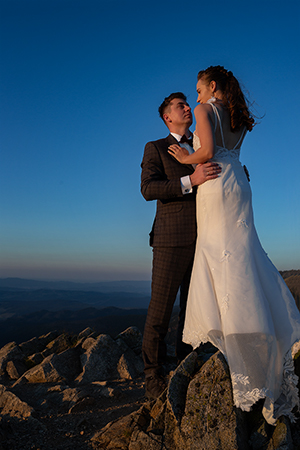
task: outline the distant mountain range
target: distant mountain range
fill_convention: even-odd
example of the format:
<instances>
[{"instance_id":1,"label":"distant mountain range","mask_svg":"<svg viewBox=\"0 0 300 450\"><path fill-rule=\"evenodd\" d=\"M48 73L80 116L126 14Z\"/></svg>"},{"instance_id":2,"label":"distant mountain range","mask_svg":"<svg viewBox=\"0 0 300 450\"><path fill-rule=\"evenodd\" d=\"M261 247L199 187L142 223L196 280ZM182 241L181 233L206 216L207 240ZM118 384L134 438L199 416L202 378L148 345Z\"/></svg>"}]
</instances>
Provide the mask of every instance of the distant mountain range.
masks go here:
<instances>
[{"instance_id":1,"label":"distant mountain range","mask_svg":"<svg viewBox=\"0 0 300 450\"><path fill-rule=\"evenodd\" d=\"M147 309L125 309L110 307L99 310L95 308L87 308L76 311L68 310L53 311L41 310L29 314L17 315L0 322L0 348L9 342L14 341L20 343L28 340L36 336L48 334L46 333L56 330L61 333L65 332L77 334L88 326L98 333L103 333L115 336L130 326L137 326L141 332L143 332Z\"/></svg>"},{"instance_id":2,"label":"distant mountain range","mask_svg":"<svg viewBox=\"0 0 300 450\"><path fill-rule=\"evenodd\" d=\"M115 292L107 293L88 291L78 291L47 289L24 290L8 288L0 288L0 321L2 312L1 307L8 313L12 314L33 312L40 309L46 309L50 311L54 311L63 309L78 310L89 307L94 307L100 309L112 306L120 308L147 308L150 300L150 295L128 292Z\"/></svg>"},{"instance_id":3,"label":"distant mountain range","mask_svg":"<svg viewBox=\"0 0 300 450\"><path fill-rule=\"evenodd\" d=\"M114 335L133 325L138 326L142 332L150 298L150 281L126 281L91 283L54 282L31 280L16 278L0 279L0 347L13 340L19 343L53 330L72 332L76 333L89 326L97 331Z\"/></svg>"},{"instance_id":4,"label":"distant mountain range","mask_svg":"<svg viewBox=\"0 0 300 450\"><path fill-rule=\"evenodd\" d=\"M90 291L106 293L111 292L126 292L150 295L151 285L151 281L116 281L108 282L86 283L80 283L65 281L48 281L32 280L17 278L0 278L0 288L4 288L36 290L38 289L81 291L90 292Z\"/></svg>"},{"instance_id":5,"label":"distant mountain range","mask_svg":"<svg viewBox=\"0 0 300 450\"><path fill-rule=\"evenodd\" d=\"M99 333L106 333L114 336L130 326L136 326L143 332L148 307L150 299L150 281L128 281L89 283L55 282L28 280L17 278L0 279L0 347L11 341L22 342L54 330L61 332L65 331L77 333L89 326ZM300 311L300 269L280 272L293 295ZM173 342L176 330L177 319L175 315L170 324L169 334ZM174 309L175 313L177 309L175 305Z\"/></svg>"}]
</instances>

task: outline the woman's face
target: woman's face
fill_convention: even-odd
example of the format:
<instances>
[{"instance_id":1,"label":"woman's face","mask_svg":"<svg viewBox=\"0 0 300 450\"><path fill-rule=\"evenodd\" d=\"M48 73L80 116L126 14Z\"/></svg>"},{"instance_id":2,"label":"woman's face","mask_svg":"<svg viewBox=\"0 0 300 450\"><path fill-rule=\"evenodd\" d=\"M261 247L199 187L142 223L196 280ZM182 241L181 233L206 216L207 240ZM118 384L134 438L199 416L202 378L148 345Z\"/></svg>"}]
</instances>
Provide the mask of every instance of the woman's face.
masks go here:
<instances>
[{"instance_id":1,"label":"woman's face","mask_svg":"<svg viewBox=\"0 0 300 450\"><path fill-rule=\"evenodd\" d=\"M212 97L213 91L211 84L207 84L205 80L202 78L197 82L196 89L198 94L197 101L197 102L202 104L205 103Z\"/></svg>"}]
</instances>

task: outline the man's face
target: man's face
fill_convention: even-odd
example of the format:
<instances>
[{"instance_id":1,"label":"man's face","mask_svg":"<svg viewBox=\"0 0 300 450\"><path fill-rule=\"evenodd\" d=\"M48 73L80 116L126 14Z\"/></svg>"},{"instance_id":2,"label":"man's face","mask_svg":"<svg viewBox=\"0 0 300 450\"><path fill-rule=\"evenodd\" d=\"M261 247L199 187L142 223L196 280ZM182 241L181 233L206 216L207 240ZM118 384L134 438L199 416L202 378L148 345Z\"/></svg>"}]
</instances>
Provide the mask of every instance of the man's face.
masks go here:
<instances>
[{"instance_id":1,"label":"man's face","mask_svg":"<svg viewBox=\"0 0 300 450\"><path fill-rule=\"evenodd\" d=\"M169 107L164 115L164 119L167 125L172 125L172 127L182 127L184 124L188 128L190 127L193 121L192 113L191 112L191 108L185 100L178 98L179 99L174 98L170 103Z\"/></svg>"}]
</instances>

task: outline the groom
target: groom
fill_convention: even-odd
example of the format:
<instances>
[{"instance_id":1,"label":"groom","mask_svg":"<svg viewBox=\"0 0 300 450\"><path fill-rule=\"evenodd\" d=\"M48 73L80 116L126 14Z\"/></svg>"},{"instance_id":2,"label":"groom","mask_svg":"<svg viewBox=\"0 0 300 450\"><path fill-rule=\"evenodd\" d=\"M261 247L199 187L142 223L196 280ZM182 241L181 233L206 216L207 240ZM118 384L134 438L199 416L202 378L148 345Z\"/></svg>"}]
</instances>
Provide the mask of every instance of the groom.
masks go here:
<instances>
[{"instance_id":1,"label":"groom","mask_svg":"<svg viewBox=\"0 0 300 450\"><path fill-rule=\"evenodd\" d=\"M168 153L168 146L178 143L192 153L192 135L189 129L193 121L191 109L186 100L186 96L181 92L172 94L166 98L159 108L159 114L171 133L166 138L151 142L146 144L142 162L141 187L142 194L147 201L153 200L157 201L156 215L150 235L150 244L153 248L153 254L151 298L144 330L143 347L143 352L146 392L146 396L151 399L158 397L166 387L163 371L163 364L166 360L166 346L164 339L167 333L173 305L180 288L180 308L177 333L176 354L179 361L183 360L193 348L182 342L182 334L184 323L187 298L190 279L194 256L196 237L196 204L195 200L196 186L217 177L221 170L216 163L206 163L195 168L191 165L182 165Z\"/></svg>"}]
</instances>

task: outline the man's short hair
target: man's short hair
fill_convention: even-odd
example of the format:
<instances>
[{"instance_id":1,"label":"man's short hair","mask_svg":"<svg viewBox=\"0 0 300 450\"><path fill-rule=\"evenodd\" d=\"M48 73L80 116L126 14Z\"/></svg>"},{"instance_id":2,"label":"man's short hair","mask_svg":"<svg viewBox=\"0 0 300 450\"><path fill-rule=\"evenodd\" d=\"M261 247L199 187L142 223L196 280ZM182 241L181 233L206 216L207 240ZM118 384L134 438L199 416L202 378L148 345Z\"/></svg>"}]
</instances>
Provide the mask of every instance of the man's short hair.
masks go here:
<instances>
[{"instance_id":1,"label":"man's short hair","mask_svg":"<svg viewBox=\"0 0 300 450\"><path fill-rule=\"evenodd\" d=\"M182 92L176 92L178 93L173 93L164 99L163 103L159 106L158 110L159 114L163 121L164 121L163 115L164 115L170 104L172 100L177 99L183 99L185 102L187 98L186 97Z\"/></svg>"}]
</instances>

